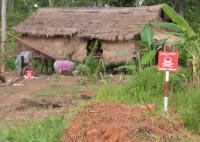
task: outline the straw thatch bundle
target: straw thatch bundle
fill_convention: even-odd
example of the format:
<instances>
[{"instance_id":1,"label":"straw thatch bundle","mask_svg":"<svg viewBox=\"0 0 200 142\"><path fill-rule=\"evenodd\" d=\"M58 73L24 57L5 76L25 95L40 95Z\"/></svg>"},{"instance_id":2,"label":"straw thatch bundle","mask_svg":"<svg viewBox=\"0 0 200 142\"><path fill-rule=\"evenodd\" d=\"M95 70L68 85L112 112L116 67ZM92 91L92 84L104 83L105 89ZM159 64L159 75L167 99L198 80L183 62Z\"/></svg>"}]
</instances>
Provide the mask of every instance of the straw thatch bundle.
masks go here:
<instances>
[{"instance_id":1,"label":"straw thatch bundle","mask_svg":"<svg viewBox=\"0 0 200 142\"><path fill-rule=\"evenodd\" d=\"M138 34L143 26L151 21L161 21L161 5L156 5L154 6L148 6L132 8L42 8L38 10L37 14L29 18L23 22L12 28L16 31L16 32L33 36L53 37L54 36L71 36L75 35L81 38L96 38L101 40L112 41L124 41L129 40L133 38L135 34Z\"/></svg>"}]
</instances>

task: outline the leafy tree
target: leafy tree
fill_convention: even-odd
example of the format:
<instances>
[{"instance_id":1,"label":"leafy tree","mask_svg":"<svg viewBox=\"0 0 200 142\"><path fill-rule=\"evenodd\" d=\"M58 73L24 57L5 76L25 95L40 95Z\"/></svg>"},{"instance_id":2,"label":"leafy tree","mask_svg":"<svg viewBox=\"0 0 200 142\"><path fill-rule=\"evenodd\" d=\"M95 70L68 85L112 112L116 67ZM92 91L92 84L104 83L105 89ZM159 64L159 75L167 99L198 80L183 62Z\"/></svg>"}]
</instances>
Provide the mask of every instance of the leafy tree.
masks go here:
<instances>
[{"instance_id":1,"label":"leafy tree","mask_svg":"<svg viewBox=\"0 0 200 142\"><path fill-rule=\"evenodd\" d=\"M93 6L96 4L94 3L98 1L96 0L70 0L70 2L69 0L67 4L70 6L75 6L79 7L86 6Z\"/></svg>"},{"instance_id":2,"label":"leafy tree","mask_svg":"<svg viewBox=\"0 0 200 142\"><path fill-rule=\"evenodd\" d=\"M194 30L194 31L199 32L200 32L200 23L199 25L200 21L200 1L198 0L188 0L190 1L185 1L185 17L184 17L190 24Z\"/></svg>"}]
</instances>

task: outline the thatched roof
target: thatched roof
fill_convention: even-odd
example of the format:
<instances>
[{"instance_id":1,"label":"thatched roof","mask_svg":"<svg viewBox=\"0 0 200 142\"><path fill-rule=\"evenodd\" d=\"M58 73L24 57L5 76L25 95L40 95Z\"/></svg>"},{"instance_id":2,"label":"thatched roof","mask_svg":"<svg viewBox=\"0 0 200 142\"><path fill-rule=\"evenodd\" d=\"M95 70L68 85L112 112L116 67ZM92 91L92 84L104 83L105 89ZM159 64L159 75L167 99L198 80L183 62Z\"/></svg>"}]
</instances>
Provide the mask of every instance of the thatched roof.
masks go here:
<instances>
[{"instance_id":1,"label":"thatched roof","mask_svg":"<svg viewBox=\"0 0 200 142\"><path fill-rule=\"evenodd\" d=\"M96 38L101 40L112 41L123 41L133 39L134 35L138 34L143 26L147 23L154 21L161 21L161 9L162 5L157 5L153 6L148 6L132 8L107 8L109 7L101 8L43 8L39 9L37 13L23 22L12 28L17 32L23 34L27 34L30 36L44 36L48 37L59 36L71 36L75 35L81 38Z\"/></svg>"}]
</instances>

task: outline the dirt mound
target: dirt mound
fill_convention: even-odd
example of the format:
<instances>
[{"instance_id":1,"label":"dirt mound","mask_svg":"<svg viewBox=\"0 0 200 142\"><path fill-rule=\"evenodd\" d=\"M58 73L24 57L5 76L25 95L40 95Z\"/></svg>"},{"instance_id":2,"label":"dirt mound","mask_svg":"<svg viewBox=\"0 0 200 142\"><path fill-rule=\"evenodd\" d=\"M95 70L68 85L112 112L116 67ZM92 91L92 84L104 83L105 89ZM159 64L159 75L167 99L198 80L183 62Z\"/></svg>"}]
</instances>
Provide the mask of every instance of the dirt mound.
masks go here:
<instances>
[{"instance_id":1,"label":"dirt mound","mask_svg":"<svg viewBox=\"0 0 200 142\"><path fill-rule=\"evenodd\" d=\"M122 105L110 102L99 102L101 103L91 104L86 106L76 117L71 123L71 127L67 128L65 133L60 142L69 142L71 141L76 142L80 141L93 142L123 142L132 141L136 142L147 141L190 141L194 138L186 132L185 132L182 121L164 116L162 116L156 113L153 115L144 108L137 106Z\"/></svg>"}]
</instances>

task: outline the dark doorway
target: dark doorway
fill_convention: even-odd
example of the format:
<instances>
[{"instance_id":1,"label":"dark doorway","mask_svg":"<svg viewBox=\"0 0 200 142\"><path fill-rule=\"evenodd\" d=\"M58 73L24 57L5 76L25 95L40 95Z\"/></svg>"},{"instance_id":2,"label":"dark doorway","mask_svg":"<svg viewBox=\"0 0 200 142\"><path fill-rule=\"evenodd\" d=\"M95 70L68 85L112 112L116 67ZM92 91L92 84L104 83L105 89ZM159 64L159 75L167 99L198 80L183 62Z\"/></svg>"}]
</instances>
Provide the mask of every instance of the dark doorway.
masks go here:
<instances>
[{"instance_id":1,"label":"dark doorway","mask_svg":"<svg viewBox=\"0 0 200 142\"><path fill-rule=\"evenodd\" d=\"M92 40L88 40L87 45L87 55L88 55L93 51L94 52L94 56L99 57L102 55L103 51L101 42L96 39L90 39Z\"/></svg>"}]
</instances>

